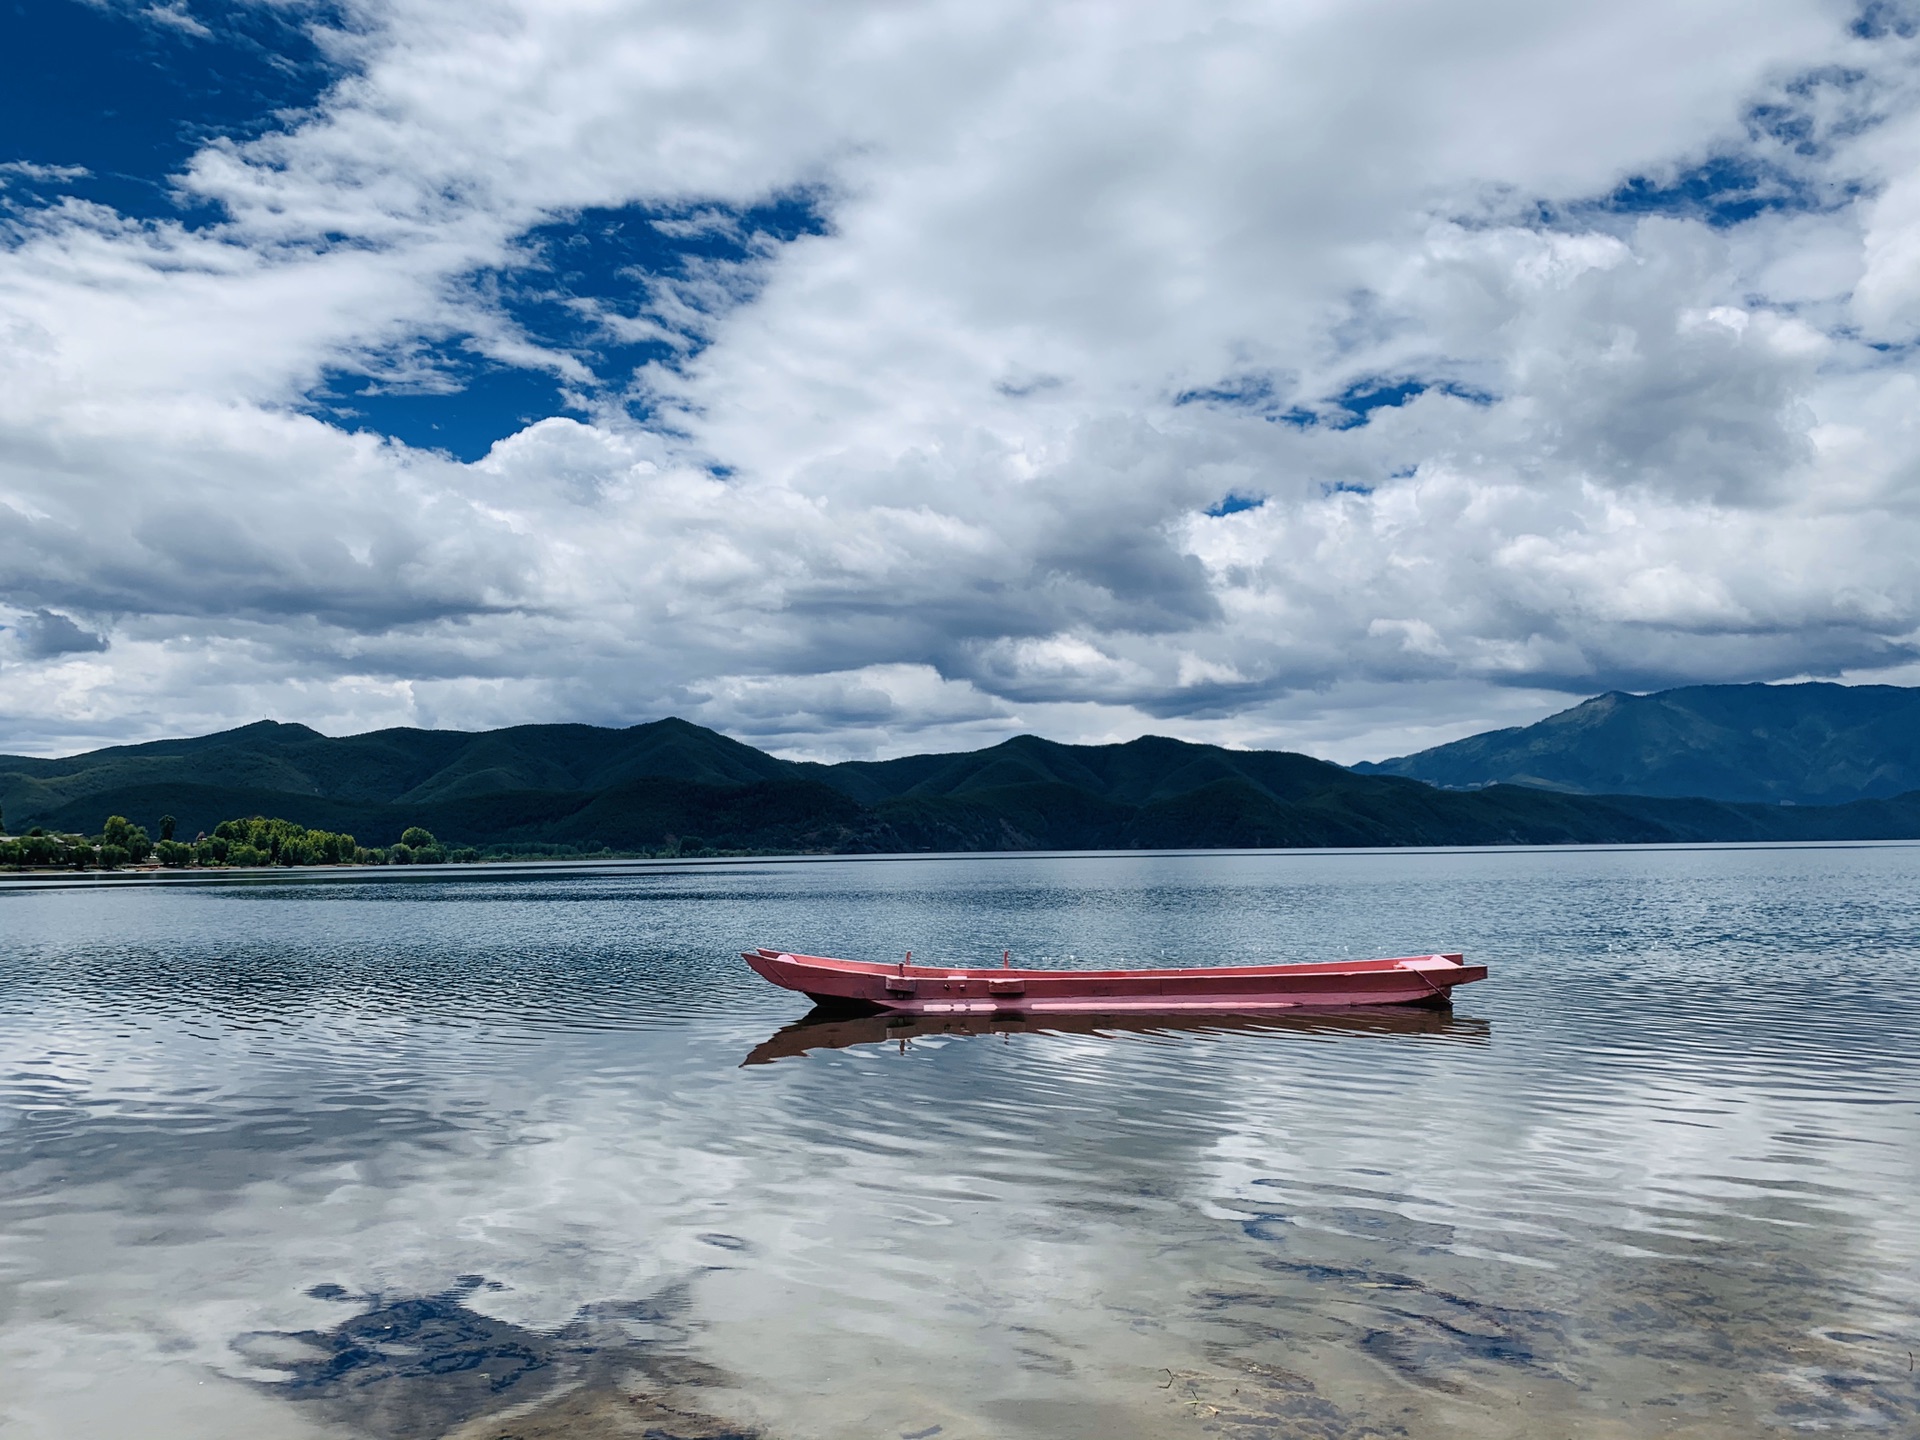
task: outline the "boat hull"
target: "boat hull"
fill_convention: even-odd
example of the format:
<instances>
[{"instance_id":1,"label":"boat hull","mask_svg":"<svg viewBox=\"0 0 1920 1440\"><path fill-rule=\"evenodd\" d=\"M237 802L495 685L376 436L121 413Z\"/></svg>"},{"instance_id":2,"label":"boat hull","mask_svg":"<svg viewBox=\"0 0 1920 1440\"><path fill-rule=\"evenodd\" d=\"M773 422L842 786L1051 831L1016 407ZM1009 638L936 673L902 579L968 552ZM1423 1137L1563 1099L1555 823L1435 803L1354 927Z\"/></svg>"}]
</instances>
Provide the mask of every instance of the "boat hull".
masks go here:
<instances>
[{"instance_id":1,"label":"boat hull","mask_svg":"<svg viewBox=\"0 0 1920 1440\"><path fill-rule=\"evenodd\" d=\"M818 1005L848 1010L887 1011L913 1015L1003 1014L1253 1014L1309 1008L1340 1008L1375 1005L1448 1005L1453 987L1486 978L1486 966L1468 966L1459 954L1296 965L1132 970L1051 970L925 966L842 960L760 948L742 955L754 971L773 984L805 994Z\"/></svg>"}]
</instances>

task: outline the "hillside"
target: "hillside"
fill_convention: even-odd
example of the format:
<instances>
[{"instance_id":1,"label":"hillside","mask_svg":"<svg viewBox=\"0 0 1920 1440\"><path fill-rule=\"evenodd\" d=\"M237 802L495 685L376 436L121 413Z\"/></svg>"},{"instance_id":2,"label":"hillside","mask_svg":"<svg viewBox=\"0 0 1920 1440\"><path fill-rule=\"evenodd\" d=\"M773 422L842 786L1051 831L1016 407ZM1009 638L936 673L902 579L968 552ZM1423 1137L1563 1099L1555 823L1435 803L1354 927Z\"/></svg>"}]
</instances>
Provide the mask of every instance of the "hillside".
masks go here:
<instances>
[{"instance_id":1,"label":"hillside","mask_svg":"<svg viewBox=\"0 0 1920 1440\"><path fill-rule=\"evenodd\" d=\"M1452 789L1515 783L1573 794L1701 797L1734 802L1830 805L1865 799L1886 799L1920 789L1920 688L1810 684L1698 686L1639 696L1615 692L1597 697L1532 725L1490 732L1406 756L1352 767L1357 774L1405 776Z\"/></svg>"},{"instance_id":2,"label":"hillside","mask_svg":"<svg viewBox=\"0 0 1920 1440\"><path fill-rule=\"evenodd\" d=\"M109 813L149 826L171 813L186 838L226 818L261 813L387 845L408 825L424 825L450 846L648 850L692 840L731 850L846 852L1027 849L1288 847L1920 837L1920 793L1828 808L1727 804L1711 800L1580 796L1506 784L1455 792L1400 776L1361 774L1296 753L1232 751L1156 737L1110 746L1068 746L1025 735L981 751L829 765L788 762L677 718L616 730L569 724L475 733L397 729L331 739L303 726L264 722L215 735L108 749L56 760L0 757L0 803L9 827L95 832Z\"/></svg>"}]
</instances>

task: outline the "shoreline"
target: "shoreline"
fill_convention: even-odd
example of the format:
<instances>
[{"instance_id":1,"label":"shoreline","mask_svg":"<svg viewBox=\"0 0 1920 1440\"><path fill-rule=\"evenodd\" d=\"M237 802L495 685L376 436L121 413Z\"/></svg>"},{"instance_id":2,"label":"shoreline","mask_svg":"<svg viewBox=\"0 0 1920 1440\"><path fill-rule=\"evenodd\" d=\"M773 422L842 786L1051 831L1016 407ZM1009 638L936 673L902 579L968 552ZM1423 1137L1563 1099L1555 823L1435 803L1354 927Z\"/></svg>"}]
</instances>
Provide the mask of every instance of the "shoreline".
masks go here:
<instances>
[{"instance_id":1,"label":"shoreline","mask_svg":"<svg viewBox=\"0 0 1920 1440\"><path fill-rule=\"evenodd\" d=\"M148 867L82 872L52 870L0 872L0 889L58 889L342 881L429 879L535 878L545 875L639 874L767 864L898 863L965 860L1173 859L1199 857L1332 859L1394 856L1425 857L1496 854L1541 855L1616 853L1877 849L1920 848L1920 839L1865 839L1666 842L1528 845L1219 848L1193 849L1042 850L843 853L795 852L745 856L670 857L542 858L406 866L366 865L227 867L208 869Z\"/></svg>"}]
</instances>

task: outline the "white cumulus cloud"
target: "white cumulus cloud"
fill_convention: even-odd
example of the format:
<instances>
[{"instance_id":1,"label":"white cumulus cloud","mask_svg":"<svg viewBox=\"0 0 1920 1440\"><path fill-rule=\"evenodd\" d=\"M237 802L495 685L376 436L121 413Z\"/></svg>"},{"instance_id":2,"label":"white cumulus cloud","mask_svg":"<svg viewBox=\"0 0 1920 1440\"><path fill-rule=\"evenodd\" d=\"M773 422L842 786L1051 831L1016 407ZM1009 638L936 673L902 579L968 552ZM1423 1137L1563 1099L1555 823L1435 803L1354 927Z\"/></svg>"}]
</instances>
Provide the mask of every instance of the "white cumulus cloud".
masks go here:
<instances>
[{"instance_id":1,"label":"white cumulus cloud","mask_svg":"<svg viewBox=\"0 0 1920 1440\"><path fill-rule=\"evenodd\" d=\"M622 724L675 711L795 755L898 753L1030 730L1092 741L1157 731L1361 759L1533 714L1606 686L1893 673L1919 659L1920 98L1912 24L1826 0L1512 3L839 3L370 0L324 44L350 68L314 109L251 141L209 140L176 182L216 220L136 220L78 200L8 211L0 265L0 654L0 743L41 751L279 716L335 729L573 719ZM671 245L737 232L743 211L799 196L817 224L565 304L620 342L673 342L608 393L564 340L511 315L486 277L531 265L524 237L593 208L643 207ZM445 344L576 387L578 408L509 433L471 464L319 418L306 398L338 372L428 393L458 385L425 358Z\"/></svg>"}]
</instances>

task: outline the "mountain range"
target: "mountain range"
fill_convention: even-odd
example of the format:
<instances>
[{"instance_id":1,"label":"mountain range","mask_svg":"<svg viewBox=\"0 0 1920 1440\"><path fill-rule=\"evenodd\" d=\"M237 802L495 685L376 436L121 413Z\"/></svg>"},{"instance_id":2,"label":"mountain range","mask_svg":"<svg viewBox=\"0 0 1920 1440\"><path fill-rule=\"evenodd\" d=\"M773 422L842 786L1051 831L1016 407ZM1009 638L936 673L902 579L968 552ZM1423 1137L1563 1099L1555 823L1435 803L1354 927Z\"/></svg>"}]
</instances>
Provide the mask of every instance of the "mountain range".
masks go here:
<instances>
[{"instance_id":1,"label":"mountain range","mask_svg":"<svg viewBox=\"0 0 1920 1440\"><path fill-rule=\"evenodd\" d=\"M1704 797L1723 801L1823 805L1893 797L1920 789L1920 688L1802 683L1686 687L1645 695L1606 693L1529 726L1497 730L1380 763L1354 765L1356 773L1410 777L1453 789L1512 783L1570 794Z\"/></svg>"},{"instance_id":2,"label":"mountain range","mask_svg":"<svg viewBox=\"0 0 1920 1440\"><path fill-rule=\"evenodd\" d=\"M1920 838L1920 784L1886 794L1901 772L1892 760L1853 763L1880 790L1834 805L1783 805L1763 787L1746 801L1669 793L1590 795L1539 759L1525 784L1484 780L1469 766L1431 784L1425 776L1380 771L1537 729L1495 733L1362 771L1287 752L1229 750L1153 736L1109 746L1070 746L1026 735L980 751L828 765L784 760L680 719L665 719L624 729L545 724L482 732L394 729L338 738L271 720L208 736L117 747L56 759L0 756L0 812L9 827L95 832L110 813L152 828L168 813L185 839L227 818L258 814L355 835L363 845L389 845L408 825L429 828L445 843L525 853L706 847L734 850L835 852L1584 843L1737 840ZM1656 697L1604 696L1574 710L1604 715ZM1611 735L1606 720L1558 727L1563 735ZM1675 774L1647 750L1644 773ZM1589 759L1579 777L1613 774ZM1837 750L1820 774L1844 773ZM1878 734L1866 718L1849 733Z\"/></svg>"}]
</instances>

